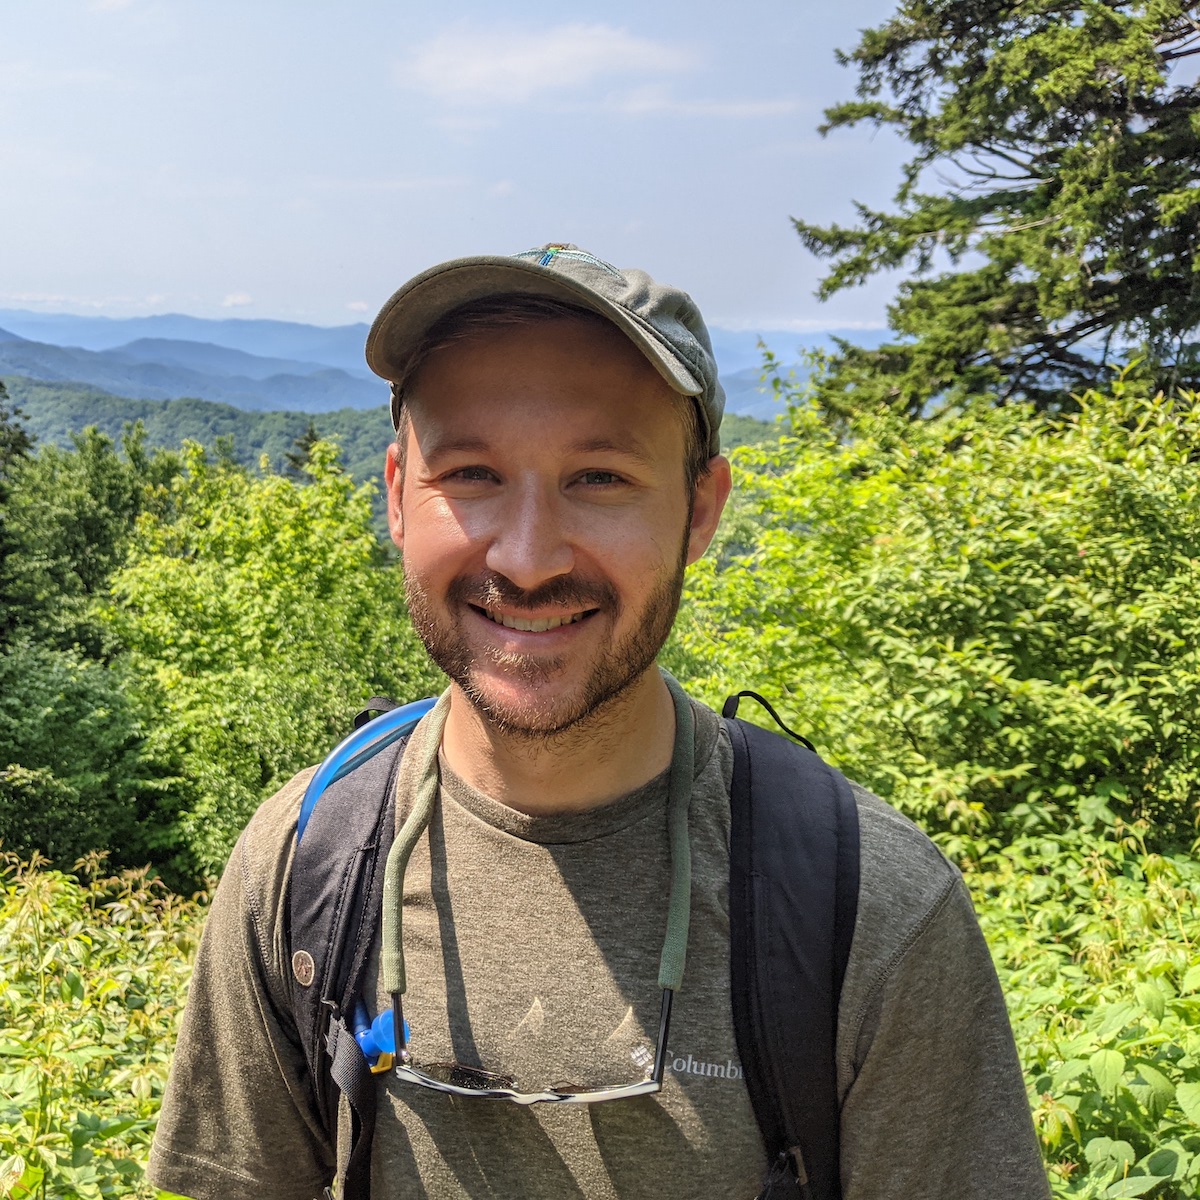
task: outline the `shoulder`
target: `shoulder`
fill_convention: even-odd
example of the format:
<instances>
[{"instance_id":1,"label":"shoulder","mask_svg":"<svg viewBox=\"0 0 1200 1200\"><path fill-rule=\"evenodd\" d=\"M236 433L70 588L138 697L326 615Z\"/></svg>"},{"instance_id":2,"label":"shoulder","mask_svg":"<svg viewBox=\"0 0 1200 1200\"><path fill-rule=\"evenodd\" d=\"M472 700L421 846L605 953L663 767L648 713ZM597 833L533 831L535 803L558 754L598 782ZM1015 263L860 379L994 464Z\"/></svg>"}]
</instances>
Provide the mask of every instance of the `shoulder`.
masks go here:
<instances>
[{"instance_id":1,"label":"shoulder","mask_svg":"<svg viewBox=\"0 0 1200 1200\"><path fill-rule=\"evenodd\" d=\"M957 970L991 974L990 964L967 889L957 868L949 862L928 836L906 817L861 786L851 782L860 824L860 890L853 942L842 994L839 1021L839 1058L843 1067L853 1070L851 1060L860 1056L878 1021L888 995L898 992L897 981Z\"/></svg>"},{"instance_id":2,"label":"shoulder","mask_svg":"<svg viewBox=\"0 0 1200 1200\"><path fill-rule=\"evenodd\" d=\"M282 974L287 895L294 852L296 826L303 794L315 768L308 768L295 776L277 792L261 804L241 834L230 857L221 889L234 891L253 930L260 955L271 976Z\"/></svg>"},{"instance_id":3,"label":"shoulder","mask_svg":"<svg viewBox=\"0 0 1200 1200\"><path fill-rule=\"evenodd\" d=\"M906 936L921 925L961 881L961 875L925 833L906 817L857 783L850 781L859 818L860 854L860 890L855 940L874 941L873 931L887 929L886 937Z\"/></svg>"}]
</instances>

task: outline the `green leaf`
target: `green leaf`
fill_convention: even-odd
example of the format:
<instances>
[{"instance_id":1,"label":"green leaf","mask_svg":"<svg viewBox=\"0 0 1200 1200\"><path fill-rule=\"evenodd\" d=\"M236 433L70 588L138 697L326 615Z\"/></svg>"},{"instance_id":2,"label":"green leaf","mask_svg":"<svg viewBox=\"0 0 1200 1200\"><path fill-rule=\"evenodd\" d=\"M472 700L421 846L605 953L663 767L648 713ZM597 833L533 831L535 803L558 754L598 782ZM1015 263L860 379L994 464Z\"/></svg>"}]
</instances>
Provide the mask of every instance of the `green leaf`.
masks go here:
<instances>
[{"instance_id":1,"label":"green leaf","mask_svg":"<svg viewBox=\"0 0 1200 1200\"><path fill-rule=\"evenodd\" d=\"M1179 1085L1176 1089L1175 1098L1184 1114L1192 1124L1200 1127L1200 1083L1187 1082Z\"/></svg>"},{"instance_id":2,"label":"green leaf","mask_svg":"<svg viewBox=\"0 0 1200 1200\"><path fill-rule=\"evenodd\" d=\"M1097 1005L1096 1014L1100 1018L1100 1022L1096 1030L1097 1036L1103 1038L1121 1030L1134 1021L1139 1013L1138 1007L1130 1002L1120 1002L1115 1004Z\"/></svg>"},{"instance_id":3,"label":"green leaf","mask_svg":"<svg viewBox=\"0 0 1200 1200\"><path fill-rule=\"evenodd\" d=\"M1189 968L1183 978L1180 988L1181 993L1188 993L1200 990L1200 964L1196 964Z\"/></svg>"},{"instance_id":4,"label":"green leaf","mask_svg":"<svg viewBox=\"0 0 1200 1200\"><path fill-rule=\"evenodd\" d=\"M1162 992L1153 981L1147 980L1135 986L1135 994L1142 1007L1156 1020L1161 1021L1165 1007L1165 999Z\"/></svg>"},{"instance_id":5,"label":"green leaf","mask_svg":"<svg viewBox=\"0 0 1200 1200\"><path fill-rule=\"evenodd\" d=\"M1065 1085L1077 1078L1089 1069L1087 1061L1080 1059L1070 1059L1062 1064L1053 1074L1050 1081L1050 1089L1057 1091Z\"/></svg>"},{"instance_id":6,"label":"green leaf","mask_svg":"<svg viewBox=\"0 0 1200 1200\"><path fill-rule=\"evenodd\" d=\"M1106 1136L1094 1137L1085 1144L1084 1151L1085 1159L1093 1167L1101 1171L1110 1170L1121 1173L1138 1159L1135 1150L1128 1142L1114 1140Z\"/></svg>"},{"instance_id":7,"label":"green leaf","mask_svg":"<svg viewBox=\"0 0 1200 1200\"><path fill-rule=\"evenodd\" d=\"M1120 1198L1141 1197L1169 1177L1165 1176L1130 1176L1113 1184L1101 1194L1106 1200Z\"/></svg>"},{"instance_id":8,"label":"green leaf","mask_svg":"<svg viewBox=\"0 0 1200 1200\"><path fill-rule=\"evenodd\" d=\"M1134 1078L1128 1085L1129 1089L1143 1107L1148 1111L1152 1118L1156 1119L1163 1113L1174 1097L1176 1087L1156 1068L1140 1062L1136 1067Z\"/></svg>"},{"instance_id":9,"label":"green leaf","mask_svg":"<svg viewBox=\"0 0 1200 1200\"><path fill-rule=\"evenodd\" d=\"M1099 1051L1093 1055L1089 1061L1089 1066L1101 1092L1110 1097L1115 1095L1125 1068L1125 1056L1118 1051L1109 1049Z\"/></svg>"},{"instance_id":10,"label":"green leaf","mask_svg":"<svg viewBox=\"0 0 1200 1200\"><path fill-rule=\"evenodd\" d=\"M1177 1140L1173 1140L1151 1152L1138 1165L1150 1174L1165 1176L1175 1181L1187 1177L1195 1156Z\"/></svg>"}]
</instances>

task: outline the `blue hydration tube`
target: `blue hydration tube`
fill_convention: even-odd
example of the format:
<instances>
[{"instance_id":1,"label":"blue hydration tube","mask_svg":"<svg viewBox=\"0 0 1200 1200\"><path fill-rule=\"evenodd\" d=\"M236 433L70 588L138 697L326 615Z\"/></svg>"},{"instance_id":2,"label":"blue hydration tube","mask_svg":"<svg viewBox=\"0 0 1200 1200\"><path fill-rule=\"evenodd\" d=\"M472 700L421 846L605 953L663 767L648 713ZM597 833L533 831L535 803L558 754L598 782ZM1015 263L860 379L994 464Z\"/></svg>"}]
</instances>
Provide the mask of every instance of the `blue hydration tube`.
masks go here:
<instances>
[{"instance_id":1,"label":"blue hydration tube","mask_svg":"<svg viewBox=\"0 0 1200 1200\"><path fill-rule=\"evenodd\" d=\"M346 737L327 757L310 780L303 798L297 823L297 843L301 838L318 800L326 788L402 737L412 732L418 722L436 703L435 697L409 703L373 719Z\"/></svg>"}]
</instances>

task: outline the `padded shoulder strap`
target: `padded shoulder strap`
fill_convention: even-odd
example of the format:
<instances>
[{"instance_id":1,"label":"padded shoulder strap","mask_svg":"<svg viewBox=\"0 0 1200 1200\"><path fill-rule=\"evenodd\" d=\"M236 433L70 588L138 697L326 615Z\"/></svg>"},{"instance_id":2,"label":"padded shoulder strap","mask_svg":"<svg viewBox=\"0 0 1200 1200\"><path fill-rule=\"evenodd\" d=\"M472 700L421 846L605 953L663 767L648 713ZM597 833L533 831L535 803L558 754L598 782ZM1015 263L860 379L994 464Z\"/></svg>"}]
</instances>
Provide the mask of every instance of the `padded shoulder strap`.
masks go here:
<instances>
[{"instance_id":1,"label":"padded shoulder strap","mask_svg":"<svg viewBox=\"0 0 1200 1200\"><path fill-rule=\"evenodd\" d=\"M403 737L327 788L314 809L294 855L289 884L287 946L290 959L293 1012L325 1130L336 1141L338 1091L327 1054L333 1058L336 1045L326 1045L331 1028L351 1022L352 1002L361 988L371 945L380 924L385 856L394 834L396 774L408 739ZM358 1088L358 1103L354 1103L354 1150L365 1144L368 1155L374 1119L374 1088Z\"/></svg>"},{"instance_id":2,"label":"padded shoulder strap","mask_svg":"<svg viewBox=\"0 0 1200 1200\"><path fill-rule=\"evenodd\" d=\"M747 722L726 718L734 752L730 881L732 998L736 1038L749 1093L773 1167L765 1196L802 1196L817 1200L839 1200L839 1117L835 1057L838 1004L854 929L859 884L859 840L857 811L849 783L814 752Z\"/></svg>"}]
</instances>

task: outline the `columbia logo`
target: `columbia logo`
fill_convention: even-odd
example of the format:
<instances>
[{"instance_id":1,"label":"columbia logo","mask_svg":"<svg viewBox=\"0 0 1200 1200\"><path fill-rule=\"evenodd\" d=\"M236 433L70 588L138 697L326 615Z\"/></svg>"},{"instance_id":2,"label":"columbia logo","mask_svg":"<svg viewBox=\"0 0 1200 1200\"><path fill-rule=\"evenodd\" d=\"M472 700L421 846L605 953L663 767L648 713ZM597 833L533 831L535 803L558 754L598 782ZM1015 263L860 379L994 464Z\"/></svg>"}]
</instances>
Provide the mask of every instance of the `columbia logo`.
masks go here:
<instances>
[{"instance_id":1,"label":"columbia logo","mask_svg":"<svg viewBox=\"0 0 1200 1200\"><path fill-rule=\"evenodd\" d=\"M685 1057L675 1057L670 1065L674 1073L708 1077L736 1079L741 1079L743 1074L739 1063L729 1060L724 1064L697 1061L689 1054Z\"/></svg>"}]
</instances>

